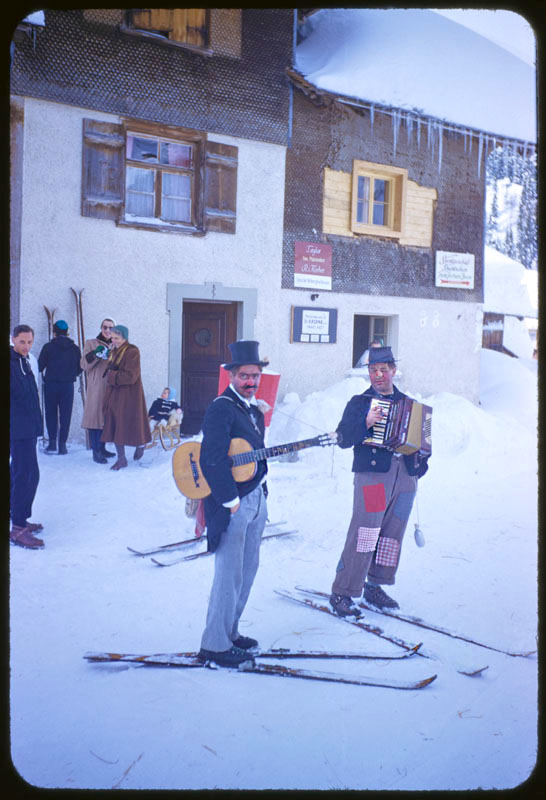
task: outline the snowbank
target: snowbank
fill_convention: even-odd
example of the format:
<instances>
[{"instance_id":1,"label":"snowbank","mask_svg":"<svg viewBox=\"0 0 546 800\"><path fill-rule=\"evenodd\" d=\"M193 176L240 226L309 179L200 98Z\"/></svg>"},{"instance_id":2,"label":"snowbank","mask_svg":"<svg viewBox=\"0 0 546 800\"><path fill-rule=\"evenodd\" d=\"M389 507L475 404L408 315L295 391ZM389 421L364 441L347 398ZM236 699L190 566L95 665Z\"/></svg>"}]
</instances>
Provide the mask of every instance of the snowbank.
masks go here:
<instances>
[{"instance_id":1,"label":"snowbank","mask_svg":"<svg viewBox=\"0 0 546 800\"><path fill-rule=\"evenodd\" d=\"M190 538L195 528L171 476L171 454L156 446L117 474L93 462L86 448L72 445L67 456L39 454L41 478L32 518L44 524L45 549L36 553L10 547L10 691L11 755L16 769L30 785L56 789L197 790L459 790L512 788L529 778L537 751L537 659L513 658L368 612L366 619L392 636L423 643L432 657L379 662L337 661L316 667L326 671L404 678L439 675L427 689L408 692L198 669L186 670L87 664L85 651L178 652L199 648L215 560L207 557L162 568L127 551ZM393 593L403 610L502 649L529 650L537 645L536 374L517 360L491 351L482 351L482 406L445 392L423 400L433 405L433 453L428 474L420 481ZM269 518L298 534L263 543L260 568L240 630L268 647L400 652L394 644L279 597L274 590L306 585L329 592L352 511L351 452L328 446L301 451L296 461L271 461L269 477ZM348 399L368 386L364 378L353 375L320 393L286 396L273 415L268 444L307 438L335 428ZM468 678L456 670L488 666L480 678ZM418 522L427 544L416 548L411 531Z\"/></svg>"}]
</instances>

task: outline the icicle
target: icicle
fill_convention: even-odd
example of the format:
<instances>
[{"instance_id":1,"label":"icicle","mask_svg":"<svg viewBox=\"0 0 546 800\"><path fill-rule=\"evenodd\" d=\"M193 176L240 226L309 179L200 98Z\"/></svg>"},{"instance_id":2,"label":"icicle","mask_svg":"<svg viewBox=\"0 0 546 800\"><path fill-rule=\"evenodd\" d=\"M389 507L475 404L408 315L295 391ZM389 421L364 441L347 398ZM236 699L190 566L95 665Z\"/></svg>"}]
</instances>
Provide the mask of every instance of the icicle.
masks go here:
<instances>
[{"instance_id":1,"label":"icicle","mask_svg":"<svg viewBox=\"0 0 546 800\"><path fill-rule=\"evenodd\" d=\"M374 117L374 107L373 103L370 107L370 119L371 129L371 133L373 133Z\"/></svg>"},{"instance_id":2,"label":"icicle","mask_svg":"<svg viewBox=\"0 0 546 800\"><path fill-rule=\"evenodd\" d=\"M473 135L471 131L470 130L469 133L469 144L470 142L469 151L469 157L472 153L473 137Z\"/></svg>"},{"instance_id":3,"label":"icicle","mask_svg":"<svg viewBox=\"0 0 546 800\"><path fill-rule=\"evenodd\" d=\"M442 162L443 146L443 127L442 123L438 123L438 129L438 171L441 171Z\"/></svg>"},{"instance_id":4,"label":"icicle","mask_svg":"<svg viewBox=\"0 0 546 800\"><path fill-rule=\"evenodd\" d=\"M420 148L421 128L421 120L418 116L416 120L417 132L417 146L419 150Z\"/></svg>"},{"instance_id":5,"label":"icicle","mask_svg":"<svg viewBox=\"0 0 546 800\"><path fill-rule=\"evenodd\" d=\"M481 132L479 133L478 152L478 177L480 177L481 167L482 154L483 146L483 133Z\"/></svg>"},{"instance_id":6,"label":"icicle","mask_svg":"<svg viewBox=\"0 0 546 800\"><path fill-rule=\"evenodd\" d=\"M409 145L411 144L412 134L412 119L409 113L410 112L406 112L405 117L406 130L408 146Z\"/></svg>"},{"instance_id":7,"label":"icicle","mask_svg":"<svg viewBox=\"0 0 546 800\"><path fill-rule=\"evenodd\" d=\"M392 123L393 121L393 155L396 155L398 133L400 122L400 112L397 110L393 112Z\"/></svg>"}]
</instances>

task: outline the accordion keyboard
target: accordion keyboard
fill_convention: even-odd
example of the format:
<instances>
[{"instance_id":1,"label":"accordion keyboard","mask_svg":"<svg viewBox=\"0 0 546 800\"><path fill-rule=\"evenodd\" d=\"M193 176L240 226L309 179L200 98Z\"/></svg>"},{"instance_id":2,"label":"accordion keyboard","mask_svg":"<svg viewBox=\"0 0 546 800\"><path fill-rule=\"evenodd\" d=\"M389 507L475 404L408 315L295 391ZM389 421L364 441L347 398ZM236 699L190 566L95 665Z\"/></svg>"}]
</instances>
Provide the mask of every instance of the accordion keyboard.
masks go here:
<instances>
[{"instance_id":1,"label":"accordion keyboard","mask_svg":"<svg viewBox=\"0 0 546 800\"><path fill-rule=\"evenodd\" d=\"M371 410L377 407L382 408L383 414L382 420L374 424L372 436L368 437L363 440L363 444L374 444L380 446L384 444L389 414L391 407L391 401L387 400L383 400L376 398L372 398L370 406L370 410Z\"/></svg>"}]
</instances>

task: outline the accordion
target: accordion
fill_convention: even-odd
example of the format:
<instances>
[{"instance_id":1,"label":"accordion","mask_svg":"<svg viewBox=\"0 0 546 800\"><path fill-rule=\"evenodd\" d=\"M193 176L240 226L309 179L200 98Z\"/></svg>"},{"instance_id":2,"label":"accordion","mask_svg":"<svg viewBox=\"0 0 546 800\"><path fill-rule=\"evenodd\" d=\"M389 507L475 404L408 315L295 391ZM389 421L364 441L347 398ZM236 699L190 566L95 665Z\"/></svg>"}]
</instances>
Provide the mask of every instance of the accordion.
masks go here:
<instances>
[{"instance_id":1,"label":"accordion","mask_svg":"<svg viewBox=\"0 0 546 800\"><path fill-rule=\"evenodd\" d=\"M423 455L431 455L431 430L432 408L406 397L398 401L394 401L372 398L370 409L378 406L383 409L383 419L373 426L373 434L363 440L363 444L386 448L395 452L407 455L418 452Z\"/></svg>"}]
</instances>

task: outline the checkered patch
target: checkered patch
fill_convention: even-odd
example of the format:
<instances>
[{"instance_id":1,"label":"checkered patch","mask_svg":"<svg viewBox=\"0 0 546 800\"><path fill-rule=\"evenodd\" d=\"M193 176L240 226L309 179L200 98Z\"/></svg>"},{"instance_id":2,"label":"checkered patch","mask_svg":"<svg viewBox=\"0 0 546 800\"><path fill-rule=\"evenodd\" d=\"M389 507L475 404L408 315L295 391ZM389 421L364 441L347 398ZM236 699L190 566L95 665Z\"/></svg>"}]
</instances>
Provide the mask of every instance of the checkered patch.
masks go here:
<instances>
[{"instance_id":1,"label":"checkered patch","mask_svg":"<svg viewBox=\"0 0 546 800\"><path fill-rule=\"evenodd\" d=\"M357 537L356 550L358 552L370 552L374 551L379 537L380 528L358 527Z\"/></svg>"},{"instance_id":2,"label":"checkered patch","mask_svg":"<svg viewBox=\"0 0 546 800\"><path fill-rule=\"evenodd\" d=\"M397 567L400 548L400 543L395 539L391 538L381 537L378 543L376 557L376 563L379 565L389 567Z\"/></svg>"},{"instance_id":3,"label":"checkered patch","mask_svg":"<svg viewBox=\"0 0 546 800\"><path fill-rule=\"evenodd\" d=\"M365 511L369 513L380 512L384 511L386 508L386 498L385 487L383 483L373 485L363 486L364 503Z\"/></svg>"}]
</instances>

